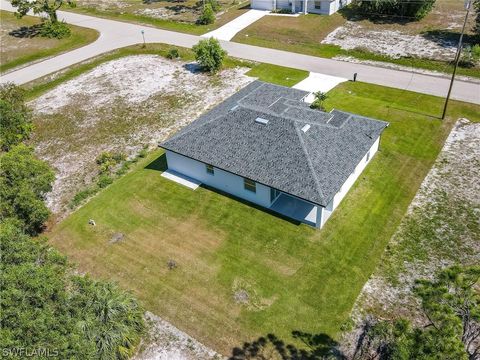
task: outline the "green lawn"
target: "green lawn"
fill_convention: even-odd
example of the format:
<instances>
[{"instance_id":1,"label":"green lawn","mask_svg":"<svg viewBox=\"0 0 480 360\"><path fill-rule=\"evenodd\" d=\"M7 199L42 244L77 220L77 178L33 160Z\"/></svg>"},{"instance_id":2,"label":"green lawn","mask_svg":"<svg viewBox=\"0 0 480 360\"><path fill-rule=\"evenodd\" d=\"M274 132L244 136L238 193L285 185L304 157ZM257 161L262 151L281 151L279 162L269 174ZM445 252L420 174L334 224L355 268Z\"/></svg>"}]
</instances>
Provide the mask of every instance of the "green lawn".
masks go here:
<instances>
[{"instance_id":1,"label":"green lawn","mask_svg":"<svg viewBox=\"0 0 480 360\"><path fill-rule=\"evenodd\" d=\"M21 19L17 19L13 13L1 10L0 13L0 30L2 46L0 52L0 72L4 72L8 70L27 63L62 53L88 44L94 41L98 38L98 32L94 30L76 26L70 26L71 30L71 34L68 38L60 39L49 39L38 36L30 37L28 36L18 37L11 35L11 32L19 31L21 27L25 30L41 23L39 17L26 16Z\"/></svg>"},{"instance_id":2,"label":"green lawn","mask_svg":"<svg viewBox=\"0 0 480 360\"><path fill-rule=\"evenodd\" d=\"M120 179L51 230L50 242L78 263L80 269L97 277L117 280L123 288L131 289L147 309L157 314L206 344L228 355L233 347L271 332L288 342L295 342L291 335L297 330L312 334L323 333L335 338L343 322L348 319L351 308L364 283L375 268L385 247L424 177L433 163L455 119L462 116L480 122L480 108L474 105L452 102L447 120L443 122L435 117L440 113L442 102L439 98L361 83L347 82L331 91L327 106L386 120L391 123L384 133L380 150L323 229L319 231L304 225L297 225L281 219L257 208L204 188L193 191L160 177L164 162L161 151L154 152L133 171ZM248 290L251 306L236 304L232 295L240 289ZM125 233L124 241L112 245L109 241L115 232ZM173 258L179 266L169 271L166 262ZM97 226L88 225L88 219L95 219Z\"/></svg>"}]
</instances>

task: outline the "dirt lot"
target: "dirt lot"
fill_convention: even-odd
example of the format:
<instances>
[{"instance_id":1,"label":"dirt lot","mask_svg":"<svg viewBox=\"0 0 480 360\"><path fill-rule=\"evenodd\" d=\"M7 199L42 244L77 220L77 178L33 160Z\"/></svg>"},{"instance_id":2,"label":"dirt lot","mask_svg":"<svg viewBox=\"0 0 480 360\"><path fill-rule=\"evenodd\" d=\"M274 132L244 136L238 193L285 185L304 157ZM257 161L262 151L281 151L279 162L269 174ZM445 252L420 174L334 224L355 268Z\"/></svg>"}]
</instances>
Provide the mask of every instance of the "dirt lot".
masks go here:
<instances>
[{"instance_id":1,"label":"dirt lot","mask_svg":"<svg viewBox=\"0 0 480 360\"><path fill-rule=\"evenodd\" d=\"M77 6L95 8L98 10L116 13L126 13L154 18L157 19L172 20L184 22L195 23L201 12L201 1L195 0L177 0L173 1L165 0L119 0L115 1L107 0L77 0ZM222 11L216 15L221 16L223 11L238 5L242 1L234 0L219 0L219 3L222 7Z\"/></svg>"},{"instance_id":2,"label":"dirt lot","mask_svg":"<svg viewBox=\"0 0 480 360\"><path fill-rule=\"evenodd\" d=\"M364 287L354 309L354 318L359 319L365 314L373 314L382 318L395 318L401 316L409 318L419 325L425 321L420 315L418 303L411 290L416 278L431 278L439 269L455 264L471 265L480 263L480 182L480 124L461 119L457 124L449 136L443 149L430 173L425 179L400 226L387 249L380 266Z\"/></svg>"},{"instance_id":3,"label":"dirt lot","mask_svg":"<svg viewBox=\"0 0 480 360\"><path fill-rule=\"evenodd\" d=\"M390 17L383 19L365 19L350 10L345 11L344 15L348 20L344 25L339 27L329 34L321 43L337 45L346 50L358 48L395 58L409 56L436 60L451 61L455 54L459 33L463 24L465 13L463 2L451 0L438 0L433 10L423 19L419 21L411 21L411 19L395 18ZM474 18L470 16L467 32L469 35L474 24Z\"/></svg>"},{"instance_id":4,"label":"dirt lot","mask_svg":"<svg viewBox=\"0 0 480 360\"><path fill-rule=\"evenodd\" d=\"M178 61L169 61L156 55L141 55L122 58L102 64L93 70L63 84L34 100L31 105L34 110L36 131L33 140L38 155L56 168L57 177L53 189L48 198L49 207L56 213L62 212L68 202L79 189L90 183L92 178L98 171L95 159L103 151L120 151L131 157L138 153L144 145L154 146L170 132L192 121L202 112L232 94L239 88L254 79L244 75L245 69L233 69L225 70L218 76L211 76L198 72L196 65Z\"/></svg>"}]
</instances>

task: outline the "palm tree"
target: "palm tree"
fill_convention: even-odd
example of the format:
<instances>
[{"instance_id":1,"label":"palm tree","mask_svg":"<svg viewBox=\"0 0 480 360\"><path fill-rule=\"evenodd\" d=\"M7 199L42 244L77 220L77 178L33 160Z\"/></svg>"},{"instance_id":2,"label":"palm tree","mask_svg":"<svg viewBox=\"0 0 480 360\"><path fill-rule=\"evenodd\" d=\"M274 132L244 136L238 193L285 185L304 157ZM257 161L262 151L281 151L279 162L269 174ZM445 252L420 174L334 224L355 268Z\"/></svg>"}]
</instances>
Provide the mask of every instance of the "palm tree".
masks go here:
<instances>
[{"instance_id":1,"label":"palm tree","mask_svg":"<svg viewBox=\"0 0 480 360\"><path fill-rule=\"evenodd\" d=\"M103 360L124 359L128 359L132 354L137 344L144 329L143 316L143 312L134 298L128 293L121 290L115 285L111 283L95 282L90 288L86 308L86 318L78 324L82 331L89 340L94 342L96 346L98 358Z\"/></svg>"}]
</instances>

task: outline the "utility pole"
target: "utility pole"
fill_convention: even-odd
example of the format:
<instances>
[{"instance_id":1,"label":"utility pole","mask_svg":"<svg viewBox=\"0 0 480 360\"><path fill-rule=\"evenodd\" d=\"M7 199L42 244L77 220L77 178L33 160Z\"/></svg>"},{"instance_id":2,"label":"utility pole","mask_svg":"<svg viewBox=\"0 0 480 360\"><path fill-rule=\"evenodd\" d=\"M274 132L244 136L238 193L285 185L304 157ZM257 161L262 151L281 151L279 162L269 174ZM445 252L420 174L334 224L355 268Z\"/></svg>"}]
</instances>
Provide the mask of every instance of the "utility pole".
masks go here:
<instances>
[{"instance_id":1,"label":"utility pole","mask_svg":"<svg viewBox=\"0 0 480 360\"><path fill-rule=\"evenodd\" d=\"M465 17L463 26L458 45L454 63L454 68L451 79L446 99L444 106L442 117L442 121L445 118L448 104L452 89L454 81L457 68L460 58L461 55L463 38L468 18L469 13L471 6L472 1L470 0L466 0L465 5L467 11Z\"/></svg>"}]
</instances>

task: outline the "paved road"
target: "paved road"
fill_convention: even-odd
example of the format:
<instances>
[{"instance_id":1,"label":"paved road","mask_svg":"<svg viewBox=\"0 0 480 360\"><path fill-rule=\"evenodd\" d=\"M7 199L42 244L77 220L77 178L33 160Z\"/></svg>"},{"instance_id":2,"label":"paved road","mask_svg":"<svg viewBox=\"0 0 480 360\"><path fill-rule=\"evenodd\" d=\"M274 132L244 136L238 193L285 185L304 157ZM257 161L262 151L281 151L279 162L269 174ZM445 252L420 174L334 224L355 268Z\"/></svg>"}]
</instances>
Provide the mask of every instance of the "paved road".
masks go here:
<instances>
[{"instance_id":1,"label":"paved road","mask_svg":"<svg viewBox=\"0 0 480 360\"><path fill-rule=\"evenodd\" d=\"M201 37L106 19L60 11L59 18L75 25L96 29L101 35L94 43L72 51L34 64L6 74L1 77L1 82L12 81L19 84L23 84L87 59L115 49L142 42L141 30L145 30L146 41L170 44L185 47L191 47L199 41ZM232 56L245 59L295 68L338 77L351 78L354 72L358 73L358 80L365 82L439 96L445 96L448 88L449 79L440 77L407 72L320 58L306 55L236 43L227 41L221 41L222 46ZM480 104L480 82L455 81L452 98L459 100ZM5 0L1 0L1 9L12 11L10 3Z\"/></svg>"}]
</instances>

